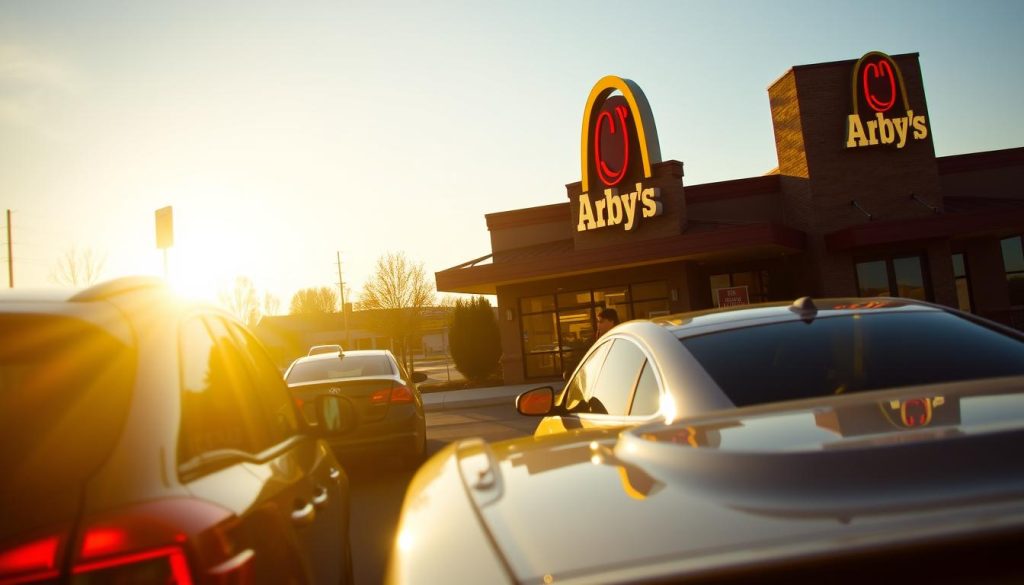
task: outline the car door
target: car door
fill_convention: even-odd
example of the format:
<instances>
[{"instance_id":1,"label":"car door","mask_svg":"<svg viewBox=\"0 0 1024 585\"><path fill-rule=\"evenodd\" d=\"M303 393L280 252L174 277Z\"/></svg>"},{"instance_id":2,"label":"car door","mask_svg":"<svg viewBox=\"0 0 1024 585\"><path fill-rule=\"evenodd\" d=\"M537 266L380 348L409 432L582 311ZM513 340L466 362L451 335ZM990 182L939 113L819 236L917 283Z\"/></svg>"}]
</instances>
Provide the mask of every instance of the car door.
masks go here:
<instances>
[{"instance_id":1,"label":"car door","mask_svg":"<svg viewBox=\"0 0 1024 585\"><path fill-rule=\"evenodd\" d=\"M551 434L575 428L610 427L632 424L653 416L649 413L640 413L648 406L638 407L637 414L631 414L633 398L647 359L640 347L632 339L617 337L602 342L592 350L566 386L558 402L567 411L564 415L545 417L538 426L535 435ZM650 399L646 395L650 388L645 386L645 399Z\"/></svg>"},{"instance_id":2,"label":"car door","mask_svg":"<svg viewBox=\"0 0 1024 585\"><path fill-rule=\"evenodd\" d=\"M194 316L183 323L181 332L182 396L178 448L179 478L192 494L217 504L233 512L236 519L225 530L233 548L240 551L251 551L251 575L256 583L301 583L316 580L306 542L315 520L314 488L303 474L295 454L296 444L306 440L300 436L277 441L280 436L268 423L263 407L257 402L249 369L244 356L223 319Z\"/></svg>"},{"instance_id":3,"label":"car door","mask_svg":"<svg viewBox=\"0 0 1024 585\"><path fill-rule=\"evenodd\" d=\"M280 509L286 509L293 499L297 505L304 502L304 507L291 513L301 548L309 557L316 583L341 583L351 570L348 543L349 493L347 477L326 443L300 433L298 413L282 377L263 347L249 332L235 323L226 322L235 340L239 344L251 382L250 390L262 409L274 442L287 444L287 448L275 459L250 466L258 476L271 478L282 486L277 496ZM294 485L291 490L284 486L294 473ZM300 519L312 506L308 517Z\"/></svg>"}]
</instances>

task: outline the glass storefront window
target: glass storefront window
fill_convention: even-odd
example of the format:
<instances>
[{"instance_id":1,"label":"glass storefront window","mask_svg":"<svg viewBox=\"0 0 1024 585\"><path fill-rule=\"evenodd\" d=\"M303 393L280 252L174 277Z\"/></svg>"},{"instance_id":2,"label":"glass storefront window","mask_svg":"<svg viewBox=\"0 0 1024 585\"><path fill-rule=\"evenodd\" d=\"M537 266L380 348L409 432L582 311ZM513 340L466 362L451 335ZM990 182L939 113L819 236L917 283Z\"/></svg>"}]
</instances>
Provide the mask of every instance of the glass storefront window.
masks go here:
<instances>
[{"instance_id":1,"label":"glass storefront window","mask_svg":"<svg viewBox=\"0 0 1024 585\"><path fill-rule=\"evenodd\" d=\"M927 301L931 297L922 261L923 256L909 256L860 262L855 265L859 296L864 297L887 296L896 296Z\"/></svg>"},{"instance_id":2,"label":"glass storefront window","mask_svg":"<svg viewBox=\"0 0 1024 585\"><path fill-rule=\"evenodd\" d=\"M561 345L560 350L565 351L572 349L582 343L589 344L594 338L594 330L593 326L594 316L594 310L590 307L583 309L575 309L564 311L559 311L558 316Z\"/></svg>"},{"instance_id":3,"label":"glass storefront window","mask_svg":"<svg viewBox=\"0 0 1024 585\"><path fill-rule=\"evenodd\" d=\"M1019 236L1003 239L1001 242L1002 253L1005 271L1008 273L1024 272L1024 246L1022 246L1022 238Z\"/></svg>"},{"instance_id":4,"label":"glass storefront window","mask_svg":"<svg viewBox=\"0 0 1024 585\"><path fill-rule=\"evenodd\" d=\"M633 308L635 312L633 318L645 319L669 314L668 300L662 299L663 300L647 301L634 303Z\"/></svg>"},{"instance_id":5,"label":"glass storefront window","mask_svg":"<svg viewBox=\"0 0 1024 585\"><path fill-rule=\"evenodd\" d=\"M889 280L887 272L886 261L882 260L858 263L856 266L859 296L863 297L890 296Z\"/></svg>"},{"instance_id":6,"label":"glass storefront window","mask_svg":"<svg viewBox=\"0 0 1024 585\"><path fill-rule=\"evenodd\" d=\"M730 274L719 274L717 275L712 275L710 278L710 286L712 291L716 290L714 289L725 288L731 286L731 279Z\"/></svg>"},{"instance_id":7,"label":"glass storefront window","mask_svg":"<svg viewBox=\"0 0 1024 585\"><path fill-rule=\"evenodd\" d=\"M667 282L662 281L635 284L630 287L632 291L632 300L636 301L652 299L665 298L669 297Z\"/></svg>"},{"instance_id":8,"label":"glass storefront window","mask_svg":"<svg viewBox=\"0 0 1024 585\"><path fill-rule=\"evenodd\" d=\"M953 267L955 286L958 302L958 309L965 311L972 312L972 304L970 295L969 280L967 274L966 261L962 253L952 254Z\"/></svg>"},{"instance_id":9,"label":"glass storefront window","mask_svg":"<svg viewBox=\"0 0 1024 585\"><path fill-rule=\"evenodd\" d=\"M520 310L521 314L537 313L547 311L554 311L555 308L553 295L543 295L545 296L530 297L524 298L520 300Z\"/></svg>"},{"instance_id":10,"label":"glass storefront window","mask_svg":"<svg viewBox=\"0 0 1024 585\"><path fill-rule=\"evenodd\" d=\"M1019 306L1024 304L1024 248L1021 235L1001 240L1002 253L1009 291L1009 297L1010 305Z\"/></svg>"},{"instance_id":11,"label":"glass storefront window","mask_svg":"<svg viewBox=\"0 0 1024 585\"><path fill-rule=\"evenodd\" d=\"M592 303L590 290L567 293L562 293L557 295L557 304L559 309L583 306L590 306Z\"/></svg>"},{"instance_id":12,"label":"glass storefront window","mask_svg":"<svg viewBox=\"0 0 1024 585\"><path fill-rule=\"evenodd\" d=\"M925 285L920 258L916 256L912 257L898 258L893 260L893 268L895 276L898 296L920 300L926 300Z\"/></svg>"},{"instance_id":13,"label":"glass storefront window","mask_svg":"<svg viewBox=\"0 0 1024 585\"><path fill-rule=\"evenodd\" d=\"M522 320L524 349L528 353L536 353L546 351L556 351L558 344L554 312L542 314L524 316Z\"/></svg>"},{"instance_id":14,"label":"glass storefront window","mask_svg":"<svg viewBox=\"0 0 1024 585\"><path fill-rule=\"evenodd\" d=\"M527 354L525 358L525 362L527 377L537 378L540 377L556 377L561 375L561 363L556 354Z\"/></svg>"},{"instance_id":15,"label":"glass storefront window","mask_svg":"<svg viewBox=\"0 0 1024 585\"><path fill-rule=\"evenodd\" d=\"M625 321L633 318L630 308L629 301L630 300L629 287L623 286L594 291L594 301L596 306L615 309L619 316L620 321Z\"/></svg>"},{"instance_id":16,"label":"glass storefront window","mask_svg":"<svg viewBox=\"0 0 1024 585\"><path fill-rule=\"evenodd\" d=\"M746 286L750 303L757 303L769 300L768 285L769 278L767 269L751 271L737 272L718 274L710 276L709 282L713 305L719 307L718 289Z\"/></svg>"},{"instance_id":17,"label":"glass storefront window","mask_svg":"<svg viewBox=\"0 0 1024 585\"><path fill-rule=\"evenodd\" d=\"M538 296L520 298L522 348L527 378L561 376L564 369L572 369L595 338L597 312L605 308L614 308L622 321L637 318L646 318L669 314L669 291L667 282L660 281Z\"/></svg>"}]
</instances>

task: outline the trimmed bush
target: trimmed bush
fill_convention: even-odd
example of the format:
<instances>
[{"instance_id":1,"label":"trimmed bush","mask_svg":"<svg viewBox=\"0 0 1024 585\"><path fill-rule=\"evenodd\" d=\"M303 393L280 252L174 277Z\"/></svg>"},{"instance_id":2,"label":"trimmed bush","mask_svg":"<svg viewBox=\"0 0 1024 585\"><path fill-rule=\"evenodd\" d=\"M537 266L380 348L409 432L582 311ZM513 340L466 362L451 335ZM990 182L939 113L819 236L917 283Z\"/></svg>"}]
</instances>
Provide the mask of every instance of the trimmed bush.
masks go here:
<instances>
[{"instance_id":1,"label":"trimmed bush","mask_svg":"<svg viewBox=\"0 0 1024 585\"><path fill-rule=\"evenodd\" d=\"M465 300L457 300L451 313L451 321L449 331L449 342L450 352L456 368L468 379L474 381L483 380L495 374L498 369L501 352L500 337L498 327L491 304L485 297L480 296Z\"/></svg>"}]
</instances>

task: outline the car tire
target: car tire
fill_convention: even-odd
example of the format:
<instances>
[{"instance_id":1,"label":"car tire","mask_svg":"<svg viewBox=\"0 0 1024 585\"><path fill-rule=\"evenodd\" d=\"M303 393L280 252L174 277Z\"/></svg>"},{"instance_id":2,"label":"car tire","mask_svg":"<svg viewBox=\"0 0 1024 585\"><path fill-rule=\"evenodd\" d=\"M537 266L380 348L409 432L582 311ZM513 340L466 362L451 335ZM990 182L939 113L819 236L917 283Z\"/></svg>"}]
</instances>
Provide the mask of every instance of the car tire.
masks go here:
<instances>
[{"instance_id":1,"label":"car tire","mask_svg":"<svg viewBox=\"0 0 1024 585\"><path fill-rule=\"evenodd\" d=\"M414 444L413 448L403 456L403 467L410 470L415 470L421 465L425 458L426 454L426 433L424 428Z\"/></svg>"}]
</instances>

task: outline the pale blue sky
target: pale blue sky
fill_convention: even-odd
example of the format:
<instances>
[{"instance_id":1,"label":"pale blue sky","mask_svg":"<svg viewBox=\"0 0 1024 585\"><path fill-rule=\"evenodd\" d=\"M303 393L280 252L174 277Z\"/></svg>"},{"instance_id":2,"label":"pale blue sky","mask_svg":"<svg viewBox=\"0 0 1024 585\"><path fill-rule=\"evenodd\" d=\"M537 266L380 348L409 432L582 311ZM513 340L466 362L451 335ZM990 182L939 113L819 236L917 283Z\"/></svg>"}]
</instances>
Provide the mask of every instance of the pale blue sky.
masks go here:
<instances>
[{"instance_id":1,"label":"pale blue sky","mask_svg":"<svg viewBox=\"0 0 1024 585\"><path fill-rule=\"evenodd\" d=\"M379 255L402 250L432 273L490 252L485 213L566 201L564 184L579 180L579 133L584 102L595 81L610 73L633 79L644 90L655 114L663 158L684 161L686 185L760 175L777 165L766 87L793 65L857 58L866 52L920 53L935 149L941 155L1024 146L1024 2L530 2L342 2L174 1L0 1L0 207L14 209L15 279L18 286L47 286L59 255L74 245L107 254L106 276L161 270L160 254L153 248L153 212L173 204L177 226L174 273L207 297L241 273L281 298L284 309L295 289L335 283L335 250L342 250L347 280L356 295Z\"/></svg>"}]
</instances>

